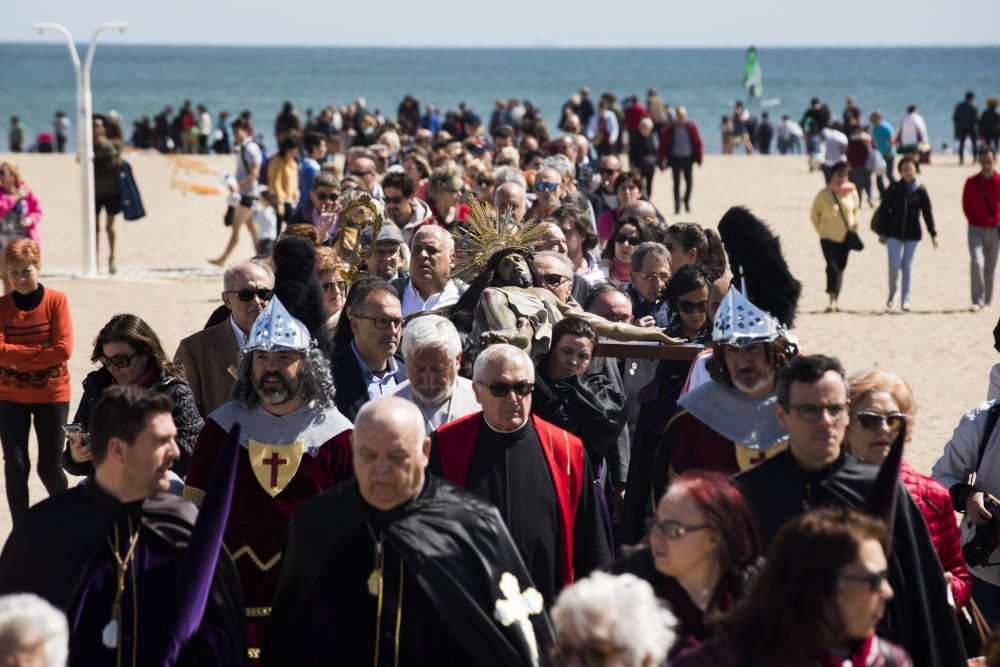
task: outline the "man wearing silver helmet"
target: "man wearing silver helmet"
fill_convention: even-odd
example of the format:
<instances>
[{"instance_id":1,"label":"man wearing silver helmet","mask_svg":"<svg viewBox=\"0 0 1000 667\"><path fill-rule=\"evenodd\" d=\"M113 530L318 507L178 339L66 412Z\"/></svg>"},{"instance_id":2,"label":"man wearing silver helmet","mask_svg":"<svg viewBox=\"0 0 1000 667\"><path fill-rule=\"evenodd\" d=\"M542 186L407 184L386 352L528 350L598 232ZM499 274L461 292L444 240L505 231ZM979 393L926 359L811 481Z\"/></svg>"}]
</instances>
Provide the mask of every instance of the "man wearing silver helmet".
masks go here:
<instances>
[{"instance_id":1,"label":"man wearing silver helmet","mask_svg":"<svg viewBox=\"0 0 1000 667\"><path fill-rule=\"evenodd\" d=\"M260 643L280 574L283 544L290 516L309 498L352 476L350 440L353 424L333 405L333 385L328 363L303 323L291 315L277 297L273 297L255 322L241 353L237 378L229 401L208 415L189 466L184 495L197 503L201 501L229 430L239 424L241 451L233 497L224 540L239 570L246 608L250 659L259 657Z\"/></svg>"},{"instance_id":2,"label":"man wearing silver helmet","mask_svg":"<svg viewBox=\"0 0 1000 667\"><path fill-rule=\"evenodd\" d=\"M731 288L719 308L713 326L714 355L708 363L712 381L698 387L678 400L678 411L668 424L655 457L653 469L653 490L658 498L671 478L691 469L705 469L734 474L747 469L782 451L787 445L788 432L778 423L774 410L777 374L795 353L795 340L774 317L754 305L735 288Z\"/></svg>"}]
</instances>

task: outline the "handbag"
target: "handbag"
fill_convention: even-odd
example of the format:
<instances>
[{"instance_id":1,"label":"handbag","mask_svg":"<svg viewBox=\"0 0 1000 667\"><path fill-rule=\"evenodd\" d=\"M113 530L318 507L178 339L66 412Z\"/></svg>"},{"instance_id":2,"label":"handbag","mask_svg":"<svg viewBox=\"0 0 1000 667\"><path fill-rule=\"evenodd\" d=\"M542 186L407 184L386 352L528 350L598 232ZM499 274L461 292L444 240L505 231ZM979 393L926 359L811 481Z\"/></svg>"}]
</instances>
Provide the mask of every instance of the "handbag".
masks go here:
<instances>
[{"instance_id":1,"label":"handbag","mask_svg":"<svg viewBox=\"0 0 1000 667\"><path fill-rule=\"evenodd\" d=\"M129 163L123 160L116 170L121 208L124 219L128 221L135 221L145 217L145 212L139 191Z\"/></svg>"},{"instance_id":2,"label":"handbag","mask_svg":"<svg viewBox=\"0 0 1000 667\"><path fill-rule=\"evenodd\" d=\"M851 229L843 212L840 201L836 194L831 189L831 193L835 200L839 214L845 226L847 233L843 242L849 250L860 251L864 249L864 245L859 235Z\"/></svg>"},{"instance_id":3,"label":"handbag","mask_svg":"<svg viewBox=\"0 0 1000 667\"><path fill-rule=\"evenodd\" d=\"M866 158L865 170L881 176L886 174L887 167L887 163L884 156L876 149L870 149Z\"/></svg>"},{"instance_id":4,"label":"handbag","mask_svg":"<svg viewBox=\"0 0 1000 667\"><path fill-rule=\"evenodd\" d=\"M974 599L970 598L966 606L957 613L958 623L968 656L979 656L983 654L983 648L991 633L990 625L986 620Z\"/></svg>"}]
</instances>

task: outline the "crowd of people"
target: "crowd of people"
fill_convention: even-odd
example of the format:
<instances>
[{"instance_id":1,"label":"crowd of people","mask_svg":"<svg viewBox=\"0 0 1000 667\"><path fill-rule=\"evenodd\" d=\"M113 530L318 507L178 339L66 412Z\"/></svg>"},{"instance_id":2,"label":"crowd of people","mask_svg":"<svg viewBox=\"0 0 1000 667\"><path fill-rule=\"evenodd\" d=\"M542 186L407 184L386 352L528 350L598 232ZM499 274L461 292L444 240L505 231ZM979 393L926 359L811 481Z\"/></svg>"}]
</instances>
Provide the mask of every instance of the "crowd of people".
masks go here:
<instances>
[{"instance_id":1,"label":"crowd of people","mask_svg":"<svg viewBox=\"0 0 1000 667\"><path fill-rule=\"evenodd\" d=\"M917 404L907 379L883 370L854 373L791 333L801 289L766 222L735 206L714 226L670 220L650 202L651 169L674 169L674 215L689 210L691 167L704 153L697 127L650 90L645 103L604 94L594 106L585 87L563 107L558 138L550 137L530 103L499 100L487 124L474 111L438 115L407 96L393 122L355 102L352 114L330 108L304 124L288 103L274 123L278 152L267 158L246 116L223 126L235 168L227 216L232 238L214 263L225 267L215 310L191 315L191 327L171 358L152 327L135 314L116 314L93 336L92 363L69 424L73 329L66 295L41 284L40 207L12 162L0 163L0 236L7 293L0 298L0 437L13 531L0 554L0 655L65 664L216 664L735 665L965 666L967 657L1000 653L989 629L1000 621L1000 579L994 570L1000 509L1000 402L983 403L964 414L928 478L903 461ZM936 244L929 194L917 180L918 160L905 153L898 162L899 181L879 201L876 230L890 252L889 302L909 308L913 257L923 224ZM990 303L1000 227L1000 184L993 147L983 145L962 197L969 226L973 309ZM837 159L810 211L825 256L831 312L836 308L863 194L850 160ZM154 133L152 145L188 152L213 149L214 135L198 129L198 109L179 141ZM38 441L37 469L50 497L30 507L28 443L32 426ZM229 263L245 229L259 254ZM748 151L759 145L762 126L737 135ZM120 142L109 116L99 141ZM114 166L121 144L112 143L103 159ZM115 195L98 193L110 218Z\"/></svg>"}]
</instances>

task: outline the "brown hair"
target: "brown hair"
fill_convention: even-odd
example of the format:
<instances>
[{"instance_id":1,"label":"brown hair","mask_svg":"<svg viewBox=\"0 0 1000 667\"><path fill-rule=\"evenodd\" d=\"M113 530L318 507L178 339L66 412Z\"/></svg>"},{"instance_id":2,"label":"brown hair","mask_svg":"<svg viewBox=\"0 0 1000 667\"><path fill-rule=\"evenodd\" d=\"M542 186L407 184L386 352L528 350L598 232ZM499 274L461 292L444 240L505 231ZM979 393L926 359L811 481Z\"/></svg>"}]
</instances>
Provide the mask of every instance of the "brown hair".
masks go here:
<instances>
[{"instance_id":1,"label":"brown hair","mask_svg":"<svg viewBox=\"0 0 1000 667\"><path fill-rule=\"evenodd\" d=\"M126 313L116 315L103 327L94 340L91 361L95 363L103 356L103 345L112 342L121 342L126 343L133 347L137 353L148 353L150 361L163 372L164 376L184 379L183 368L173 363L166 354L156 333L146 322L136 315Z\"/></svg>"},{"instance_id":2,"label":"brown hair","mask_svg":"<svg viewBox=\"0 0 1000 667\"><path fill-rule=\"evenodd\" d=\"M339 257L334 249L327 246L321 246L316 248L316 272L340 270L348 268L348 265Z\"/></svg>"},{"instance_id":3,"label":"brown hair","mask_svg":"<svg viewBox=\"0 0 1000 667\"><path fill-rule=\"evenodd\" d=\"M777 372L786 366L793 357L793 348L783 336L779 336L775 340L765 344L767 355L773 369ZM712 380L732 385L732 381L727 368L722 350L726 345L715 344L713 354L706 363L710 376Z\"/></svg>"},{"instance_id":4,"label":"brown hair","mask_svg":"<svg viewBox=\"0 0 1000 667\"><path fill-rule=\"evenodd\" d=\"M767 554L766 563L747 596L717 622L717 627L736 647L738 654L756 663L806 664L817 652L834 647L845 639L845 630L837 600L841 571L859 561L861 543L870 539L886 544L888 531L884 523L853 508L826 508L805 513L786 523L773 540Z\"/></svg>"},{"instance_id":5,"label":"brown hair","mask_svg":"<svg viewBox=\"0 0 1000 667\"><path fill-rule=\"evenodd\" d=\"M295 236L303 238L309 241L315 246L319 246L321 243L319 232L316 227L309 223L300 223L296 224L287 225L281 234L281 238L288 236Z\"/></svg>"},{"instance_id":6,"label":"brown hair","mask_svg":"<svg viewBox=\"0 0 1000 667\"><path fill-rule=\"evenodd\" d=\"M95 406L90 419L90 441L94 465L100 465L106 459L110 438L118 437L130 445L134 444L140 434L145 430L147 421L150 416L163 413L172 413L175 405L169 396L132 385L112 385L105 390Z\"/></svg>"},{"instance_id":7,"label":"brown hair","mask_svg":"<svg viewBox=\"0 0 1000 667\"><path fill-rule=\"evenodd\" d=\"M27 266L31 265L40 266L41 257L39 247L33 240L26 238L20 238L10 242L4 250L3 258L5 264L8 268L18 266Z\"/></svg>"}]
</instances>

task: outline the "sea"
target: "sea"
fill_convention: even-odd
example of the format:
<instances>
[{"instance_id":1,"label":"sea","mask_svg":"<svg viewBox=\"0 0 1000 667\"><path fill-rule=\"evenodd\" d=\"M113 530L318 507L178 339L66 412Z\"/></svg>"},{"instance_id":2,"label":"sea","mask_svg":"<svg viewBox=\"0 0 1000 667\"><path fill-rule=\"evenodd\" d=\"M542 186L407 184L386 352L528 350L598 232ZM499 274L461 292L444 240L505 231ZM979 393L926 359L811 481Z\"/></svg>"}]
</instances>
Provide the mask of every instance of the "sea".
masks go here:
<instances>
[{"instance_id":1,"label":"sea","mask_svg":"<svg viewBox=\"0 0 1000 667\"><path fill-rule=\"evenodd\" d=\"M602 91L643 99L652 87L671 105L683 105L703 132L707 152L720 152L720 121L737 100L748 101L741 82L746 48L680 49L501 49L285 47L236 47L117 45L109 35L97 48L92 73L94 112L119 111L129 136L132 121L158 113L166 104L178 109L185 100L206 105L210 112L251 110L256 131L273 150L273 122L284 101L291 101L301 113L365 97L368 106L394 119L399 101L407 94L448 111L462 102L488 120L496 98L531 100L551 129L555 128L564 101L586 84L596 98ZM775 123L785 114L798 121L813 96L821 99L840 115L848 95L854 95L865 116L876 108L894 125L911 103L919 106L935 150L953 139L952 112L967 90L974 91L980 109L986 96L1000 96L1000 47L936 48L759 48L764 104L748 104L754 115L767 110ZM75 81L68 50L63 43L0 43L0 117L5 126L14 114L26 124L31 142L38 133L51 131L54 112L64 110L75 124ZM7 150L6 131L0 137L0 150Z\"/></svg>"}]
</instances>

